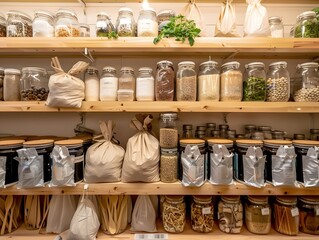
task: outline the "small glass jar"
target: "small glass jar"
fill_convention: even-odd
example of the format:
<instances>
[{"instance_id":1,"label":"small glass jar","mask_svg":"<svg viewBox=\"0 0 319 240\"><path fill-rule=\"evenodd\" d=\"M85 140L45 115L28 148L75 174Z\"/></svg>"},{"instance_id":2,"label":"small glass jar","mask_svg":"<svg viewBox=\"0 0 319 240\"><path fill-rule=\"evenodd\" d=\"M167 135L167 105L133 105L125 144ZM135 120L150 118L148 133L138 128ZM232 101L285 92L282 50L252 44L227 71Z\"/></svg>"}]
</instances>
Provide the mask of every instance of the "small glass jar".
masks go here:
<instances>
[{"instance_id":1,"label":"small glass jar","mask_svg":"<svg viewBox=\"0 0 319 240\"><path fill-rule=\"evenodd\" d=\"M33 33L32 26L32 22L31 17L26 14L25 13L13 10L10 10L7 14L7 34L6 32L7 37L32 37L32 31Z\"/></svg>"},{"instance_id":2,"label":"small glass jar","mask_svg":"<svg viewBox=\"0 0 319 240\"><path fill-rule=\"evenodd\" d=\"M133 11L129 8L120 8L119 11L118 17L116 23L116 31L119 37L132 37L136 36L136 24L133 15Z\"/></svg>"},{"instance_id":3,"label":"small glass jar","mask_svg":"<svg viewBox=\"0 0 319 240\"><path fill-rule=\"evenodd\" d=\"M193 126L190 124L184 124L183 127L183 131L182 138L190 139L193 138Z\"/></svg>"},{"instance_id":4,"label":"small glass jar","mask_svg":"<svg viewBox=\"0 0 319 240\"><path fill-rule=\"evenodd\" d=\"M107 13L103 12L99 12L97 15L96 28L96 36L99 37L108 37L109 33L110 33L113 31L115 31L115 29L111 21L111 19L109 15Z\"/></svg>"},{"instance_id":5,"label":"small glass jar","mask_svg":"<svg viewBox=\"0 0 319 240\"><path fill-rule=\"evenodd\" d=\"M317 196L301 196L298 198L299 212L299 216L300 226L299 230L302 232L310 234L319 235L319 230L318 226L319 218L319 197Z\"/></svg>"},{"instance_id":6,"label":"small glass jar","mask_svg":"<svg viewBox=\"0 0 319 240\"><path fill-rule=\"evenodd\" d=\"M21 100L26 101L45 101L47 98L49 91L48 84L49 80L48 78L46 69L42 68L32 67L26 67L22 68L22 73L20 89L21 95Z\"/></svg>"},{"instance_id":7,"label":"small glass jar","mask_svg":"<svg viewBox=\"0 0 319 240\"><path fill-rule=\"evenodd\" d=\"M9 69L5 69L4 74L5 74L3 84L3 97L4 101L19 101L20 99L20 80L21 72L19 71L21 70L8 68Z\"/></svg>"},{"instance_id":8,"label":"small glass jar","mask_svg":"<svg viewBox=\"0 0 319 240\"><path fill-rule=\"evenodd\" d=\"M160 30L170 22L170 18L173 17L175 17L175 12L173 10L169 9L164 9L166 10L161 10L157 15L158 29L160 33L162 31Z\"/></svg>"},{"instance_id":9,"label":"small glass jar","mask_svg":"<svg viewBox=\"0 0 319 240\"><path fill-rule=\"evenodd\" d=\"M176 83L176 97L177 101L196 101L197 87L197 76L195 70L195 63L190 61L183 61L185 62L180 62L178 65L178 69Z\"/></svg>"},{"instance_id":10,"label":"small glass jar","mask_svg":"<svg viewBox=\"0 0 319 240\"><path fill-rule=\"evenodd\" d=\"M216 130L216 124L214 123L207 123L206 126L206 137L212 137L212 131Z\"/></svg>"},{"instance_id":11,"label":"small glass jar","mask_svg":"<svg viewBox=\"0 0 319 240\"><path fill-rule=\"evenodd\" d=\"M160 147L165 148L176 148L178 144L178 139L177 120L177 113L163 113L161 114L160 115Z\"/></svg>"},{"instance_id":12,"label":"small glass jar","mask_svg":"<svg viewBox=\"0 0 319 240\"><path fill-rule=\"evenodd\" d=\"M103 70L102 75L100 79L100 101L115 101L117 100L118 82L119 80L117 76L116 70L115 68L110 66L107 66L103 68Z\"/></svg>"},{"instance_id":13,"label":"small glass jar","mask_svg":"<svg viewBox=\"0 0 319 240\"><path fill-rule=\"evenodd\" d=\"M207 233L212 232L214 223L214 207L212 201L212 197L210 196L193 196L193 200L191 206L191 226L194 231L202 233Z\"/></svg>"},{"instance_id":14,"label":"small glass jar","mask_svg":"<svg viewBox=\"0 0 319 240\"><path fill-rule=\"evenodd\" d=\"M277 130L273 130L271 133L272 135L272 139L277 140L284 140L285 136L285 132Z\"/></svg>"},{"instance_id":15,"label":"small glass jar","mask_svg":"<svg viewBox=\"0 0 319 240\"><path fill-rule=\"evenodd\" d=\"M265 67L264 63L260 62L254 62L247 64L245 67L245 73L243 85L243 100L246 101L265 101L266 99L266 74L264 69Z\"/></svg>"},{"instance_id":16,"label":"small glass jar","mask_svg":"<svg viewBox=\"0 0 319 240\"><path fill-rule=\"evenodd\" d=\"M145 9L141 10L139 16L137 24L137 36L140 37L157 37L158 35L158 25L156 16L156 12L152 9L148 8L150 9Z\"/></svg>"},{"instance_id":17,"label":"small glass jar","mask_svg":"<svg viewBox=\"0 0 319 240\"><path fill-rule=\"evenodd\" d=\"M297 20L294 31L294 37L297 38L317 38L318 36L318 26L317 28L318 22L316 17L316 13L313 11L306 11L297 16Z\"/></svg>"},{"instance_id":18,"label":"small glass jar","mask_svg":"<svg viewBox=\"0 0 319 240\"><path fill-rule=\"evenodd\" d=\"M100 84L99 75L97 68L93 67L88 67L85 73L84 79L85 87L85 101L99 101Z\"/></svg>"},{"instance_id":19,"label":"small glass jar","mask_svg":"<svg viewBox=\"0 0 319 240\"><path fill-rule=\"evenodd\" d=\"M4 100L3 99L3 90L4 76L4 68L2 67L0 67L0 101Z\"/></svg>"},{"instance_id":20,"label":"small glass jar","mask_svg":"<svg viewBox=\"0 0 319 240\"><path fill-rule=\"evenodd\" d=\"M270 126L259 126L258 129L259 132L263 132L264 138L265 139L267 140L272 139L272 135L271 128Z\"/></svg>"},{"instance_id":21,"label":"small glass jar","mask_svg":"<svg viewBox=\"0 0 319 240\"><path fill-rule=\"evenodd\" d=\"M243 224L243 207L240 201L240 197L238 196L221 196L221 199L218 204L218 220L219 228L222 232L235 234L239 234L241 231Z\"/></svg>"},{"instance_id":22,"label":"small glass jar","mask_svg":"<svg viewBox=\"0 0 319 240\"><path fill-rule=\"evenodd\" d=\"M196 130L195 133L195 138L197 138L204 139L206 136L206 131L204 130Z\"/></svg>"},{"instance_id":23,"label":"small glass jar","mask_svg":"<svg viewBox=\"0 0 319 240\"><path fill-rule=\"evenodd\" d=\"M256 125L248 124L250 125L245 125L245 138L250 139L251 139L253 135L256 131Z\"/></svg>"},{"instance_id":24,"label":"small glass jar","mask_svg":"<svg viewBox=\"0 0 319 240\"><path fill-rule=\"evenodd\" d=\"M133 101L135 98L135 83L136 81L133 68L129 67L122 67L120 71L119 81L118 100L119 101Z\"/></svg>"},{"instance_id":25,"label":"small glass jar","mask_svg":"<svg viewBox=\"0 0 319 240\"><path fill-rule=\"evenodd\" d=\"M247 200L245 203L245 222L247 229L251 232L255 234L267 234L270 232L271 228L271 210L270 206L268 202L268 197L266 196L248 196Z\"/></svg>"},{"instance_id":26,"label":"small glass jar","mask_svg":"<svg viewBox=\"0 0 319 240\"><path fill-rule=\"evenodd\" d=\"M177 148L169 148L171 149L165 148L161 148L160 167L160 179L162 182L169 183L176 182L178 179L178 159Z\"/></svg>"},{"instance_id":27,"label":"small glass jar","mask_svg":"<svg viewBox=\"0 0 319 240\"><path fill-rule=\"evenodd\" d=\"M1 12L0 15L0 37L6 37L7 29L7 23L5 17Z\"/></svg>"},{"instance_id":28,"label":"small glass jar","mask_svg":"<svg viewBox=\"0 0 319 240\"><path fill-rule=\"evenodd\" d=\"M80 37L90 37L90 25L88 24L82 23L79 25L80 33Z\"/></svg>"},{"instance_id":29,"label":"small glass jar","mask_svg":"<svg viewBox=\"0 0 319 240\"><path fill-rule=\"evenodd\" d=\"M310 140L313 140L317 141L318 140L319 142L319 129L310 129Z\"/></svg>"},{"instance_id":30,"label":"small glass jar","mask_svg":"<svg viewBox=\"0 0 319 240\"><path fill-rule=\"evenodd\" d=\"M220 138L221 136L220 130L212 130L211 133L212 137L215 138Z\"/></svg>"},{"instance_id":31,"label":"small glass jar","mask_svg":"<svg viewBox=\"0 0 319 240\"><path fill-rule=\"evenodd\" d=\"M155 84L155 80L153 75L153 71L151 68L147 67L143 67L139 69L139 73L136 79L136 97L137 101L154 101L155 97L154 88Z\"/></svg>"},{"instance_id":32,"label":"small glass jar","mask_svg":"<svg viewBox=\"0 0 319 240\"><path fill-rule=\"evenodd\" d=\"M180 233L184 231L184 229L186 222L186 207L183 196L166 196L163 205L162 219L163 225L165 231L171 233Z\"/></svg>"},{"instance_id":33,"label":"small glass jar","mask_svg":"<svg viewBox=\"0 0 319 240\"><path fill-rule=\"evenodd\" d=\"M278 16L272 16L274 17L270 17L268 20L270 28L271 37L274 38L283 38L284 36L284 27L282 22L282 18Z\"/></svg>"},{"instance_id":34,"label":"small glass jar","mask_svg":"<svg viewBox=\"0 0 319 240\"><path fill-rule=\"evenodd\" d=\"M157 63L157 67L155 81L155 97L156 101L174 101L175 74L172 62L164 60Z\"/></svg>"},{"instance_id":35,"label":"small glass jar","mask_svg":"<svg viewBox=\"0 0 319 240\"><path fill-rule=\"evenodd\" d=\"M240 64L239 62L233 61L235 62L230 62L226 63L221 66L221 82L220 93L221 101L241 101L243 96L243 76L241 71L239 70Z\"/></svg>"},{"instance_id":36,"label":"small glass jar","mask_svg":"<svg viewBox=\"0 0 319 240\"><path fill-rule=\"evenodd\" d=\"M229 129L229 125L227 124L220 124L219 127L220 137L223 138L227 139L228 137L227 132Z\"/></svg>"},{"instance_id":37,"label":"small glass jar","mask_svg":"<svg viewBox=\"0 0 319 240\"><path fill-rule=\"evenodd\" d=\"M293 136L293 140L305 140L306 139L305 134L303 134L295 133Z\"/></svg>"},{"instance_id":38,"label":"small glass jar","mask_svg":"<svg viewBox=\"0 0 319 240\"><path fill-rule=\"evenodd\" d=\"M214 61L206 61L208 62L204 62L199 65L198 80L198 100L201 101L219 101L220 95L220 74L218 70L217 71L218 63Z\"/></svg>"},{"instance_id":39,"label":"small glass jar","mask_svg":"<svg viewBox=\"0 0 319 240\"><path fill-rule=\"evenodd\" d=\"M54 17L50 12L44 11L36 11L35 14L32 25L33 33L33 37L54 37Z\"/></svg>"},{"instance_id":40,"label":"small glass jar","mask_svg":"<svg viewBox=\"0 0 319 240\"><path fill-rule=\"evenodd\" d=\"M78 19L75 13L69 10L64 9L60 9L56 14L55 31L55 37L80 37L80 32Z\"/></svg>"},{"instance_id":41,"label":"small glass jar","mask_svg":"<svg viewBox=\"0 0 319 240\"><path fill-rule=\"evenodd\" d=\"M287 62L274 62L269 65L269 68L267 74L267 82L266 101L271 102L286 102L289 100L290 94L290 78L289 73L287 69Z\"/></svg>"},{"instance_id":42,"label":"small glass jar","mask_svg":"<svg viewBox=\"0 0 319 240\"><path fill-rule=\"evenodd\" d=\"M299 230L299 211L297 207L297 198L295 197L289 196L277 196L275 201L274 204L274 210L273 208L274 216L274 227L277 232L287 235L297 235Z\"/></svg>"}]
</instances>

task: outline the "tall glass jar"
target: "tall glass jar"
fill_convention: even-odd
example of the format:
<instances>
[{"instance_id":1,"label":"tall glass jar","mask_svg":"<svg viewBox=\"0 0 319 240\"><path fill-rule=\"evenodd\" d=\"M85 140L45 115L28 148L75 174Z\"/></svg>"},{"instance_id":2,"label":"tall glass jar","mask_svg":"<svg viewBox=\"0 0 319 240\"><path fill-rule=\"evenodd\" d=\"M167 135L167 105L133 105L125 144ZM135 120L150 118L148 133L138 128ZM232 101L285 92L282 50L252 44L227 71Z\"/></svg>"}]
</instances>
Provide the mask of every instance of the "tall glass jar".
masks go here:
<instances>
[{"instance_id":1,"label":"tall glass jar","mask_svg":"<svg viewBox=\"0 0 319 240\"><path fill-rule=\"evenodd\" d=\"M0 101L4 100L3 99L3 89L4 75L4 68L2 67L0 67Z\"/></svg>"},{"instance_id":2,"label":"tall glass jar","mask_svg":"<svg viewBox=\"0 0 319 240\"><path fill-rule=\"evenodd\" d=\"M163 205L163 209L162 218L163 226L165 231L171 233L180 233L184 231L184 229L186 222L186 207L183 196L166 196Z\"/></svg>"},{"instance_id":3,"label":"tall glass jar","mask_svg":"<svg viewBox=\"0 0 319 240\"><path fill-rule=\"evenodd\" d=\"M108 37L108 34L113 31L115 31L115 29L111 21L110 17L107 13L103 12L99 12L97 15L96 28L96 36L99 37Z\"/></svg>"},{"instance_id":4,"label":"tall glass jar","mask_svg":"<svg viewBox=\"0 0 319 240\"><path fill-rule=\"evenodd\" d=\"M177 120L177 113L163 113L161 114L160 115L160 147L165 148L176 148L178 144L178 139Z\"/></svg>"},{"instance_id":5,"label":"tall glass jar","mask_svg":"<svg viewBox=\"0 0 319 240\"><path fill-rule=\"evenodd\" d=\"M268 20L270 28L271 36L273 38L283 38L284 36L284 27L282 22L282 18L277 16L272 16L274 17L270 17Z\"/></svg>"},{"instance_id":6,"label":"tall glass jar","mask_svg":"<svg viewBox=\"0 0 319 240\"><path fill-rule=\"evenodd\" d=\"M302 232L310 234L319 235L319 230L318 226L319 218L319 197L317 196L301 196L298 198L299 212L299 216L300 226L299 230Z\"/></svg>"},{"instance_id":7,"label":"tall glass jar","mask_svg":"<svg viewBox=\"0 0 319 240\"><path fill-rule=\"evenodd\" d=\"M196 101L197 85L197 78L195 70L195 63L190 61L183 61L185 62L180 62L178 65L178 69L176 83L176 97L177 101Z\"/></svg>"},{"instance_id":8,"label":"tall glass jar","mask_svg":"<svg viewBox=\"0 0 319 240\"><path fill-rule=\"evenodd\" d=\"M136 97L137 101L154 101L155 95L154 91L155 81L153 74L153 70L151 68L147 67L143 67L139 69L139 73L136 79Z\"/></svg>"},{"instance_id":9,"label":"tall glass jar","mask_svg":"<svg viewBox=\"0 0 319 240\"><path fill-rule=\"evenodd\" d=\"M178 179L178 159L177 148L161 148L160 167L160 178L161 182L169 183L176 182Z\"/></svg>"},{"instance_id":10,"label":"tall glass jar","mask_svg":"<svg viewBox=\"0 0 319 240\"><path fill-rule=\"evenodd\" d=\"M208 62L204 62L199 65L198 80L198 100L201 101L219 101L220 95L220 74L218 70L217 71L218 63L214 61L206 61Z\"/></svg>"},{"instance_id":11,"label":"tall glass jar","mask_svg":"<svg viewBox=\"0 0 319 240\"><path fill-rule=\"evenodd\" d=\"M107 66L103 68L103 70L102 75L100 81L100 101L116 101L117 99L118 82L118 78L116 73L116 69L115 68L110 66Z\"/></svg>"},{"instance_id":12,"label":"tall glass jar","mask_svg":"<svg viewBox=\"0 0 319 240\"><path fill-rule=\"evenodd\" d=\"M289 73L287 69L287 62L281 61L283 62L275 62L270 64L269 67L267 74L267 89L266 93L267 97L266 100L269 102L286 102L289 100L290 92L290 78Z\"/></svg>"},{"instance_id":13,"label":"tall glass jar","mask_svg":"<svg viewBox=\"0 0 319 240\"><path fill-rule=\"evenodd\" d=\"M33 33L33 37L54 37L54 19L53 15L49 12L45 11L36 11L35 14L32 25Z\"/></svg>"},{"instance_id":14,"label":"tall glass jar","mask_svg":"<svg viewBox=\"0 0 319 240\"><path fill-rule=\"evenodd\" d=\"M5 74L4 78L3 87L3 97L4 101L19 101L20 99L20 78L21 74L20 70L16 69L8 68L9 69L5 69L4 74Z\"/></svg>"},{"instance_id":15,"label":"tall glass jar","mask_svg":"<svg viewBox=\"0 0 319 240\"><path fill-rule=\"evenodd\" d=\"M193 196L193 200L191 206L191 226L194 231L202 233L207 233L212 232L214 223L214 207L212 201L212 197L210 196Z\"/></svg>"},{"instance_id":16,"label":"tall glass jar","mask_svg":"<svg viewBox=\"0 0 319 240\"><path fill-rule=\"evenodd\" d=\"M221 82L220 93L221 101L241 101L243 96L243 78L242 73L239 69L241 63L234 61L233 62L229 62L222 65L221 68Z\"/></svg>"},{"instance_id":17,"label":"tall glass jar","mask_svg":"<svg viewBox=\"0 0 319 240\"><path fill-rule=\"evenodd\" d=\"M133 101L135 98L135 83L136 81L133 68L129 67L122 67L120 71L119 81L118 100L119 101Z\"/></svg>"},{"instance_id":18,"label":"tall glass jar","mask_svg":"<svg viewBox=\"0 0 319 240\"><path fill-rule=\"evenodd\" d=\"M156 37L158 34L158 25L156 16L156 12L152 9L142 9L140 12L137 24L137 36L140 37Z\"/></svg>"},{"instance_id":19,"label":"tall glass jar","mask_svg":"<svg viewBox=\"0 0 319 240\"><path fill-rule=\"evenodd\" d=\"M265 101L266 97L266 74L264 69L265 67L264 63L260 62L254 62L247 64L245 67L245 72L243 86L243 92L244 90L243 99L245 101Z\"/></svg>"},{"instance_id":20,"label":"tall glass jar","mask_svg":"<svg viewBox=\"0 0 319 240\"><path fill-rule=\"evenodd\" d=\"M136 24L133 15L133 11L129 8L120 8L119 11L118 17L116 23L116 31L119 37L132 37L136 36Z\"/></svg>"},{"instance_id":21,"label":"tall glass jar","mask_svg":"<svg viewBox=\"0 0 319 240\"><path fill-rule=\"evenodd\" d=\"M306 11L297 16L297 22L295 26L294 33L294 37L297 38L317 38L318 36L318 26L317 28L318 22L317 23L316 13L313 11Z\"/></svg>"},{"instance_id":22,"label":"tall glass jar","mask_svg":"<svg viewBox=\"0 0 319 240\"><path fill-rule=\"evenodd\" d=\"M60 9L56 14L55 31L55 37L80 37L80 32L78 19L75 13L69 10L64 9Z\"/></svg>"},{"instance_id":23,"label":"tall glass jar","mask_svg":"<svg viewBox=\"0 0 319 240\"><path fill-rule=\"evenodd\" d=\"M175 79L175 74L172 62L165 60L157 63L157 67L155 81L155 97L156 101L173 101L174 97Z\"/></svg>"},{"instance_id":24,"label":"tall glass jar","mask_svg":"<svg viewBox=\"0 0 319 240\"><path fill-rule=\"evenodd\" d=\"M84 79L85 87L85 101L99 101L100 83L98 73L99 75L97 68L93 67L88 67L85 73Z\"/></svg>"},{"instance_id":25,"label":"tall glass jar","mask_svg":"<svg viewBox=\"0 0 319 240\"><path fill-rule=\"evenodd\" d=\"M32 21L30 16L22 12L17 11L13 10L10 10L7 14L7 34L6 32L7 37L32 37Z\"/></svg>"},{"instance_id":26,"label":"tall glass jar","mask_svg":"<svg viewBox=\"0 0 319 240\"><path fill-rule=\"evenodd\" d=\"M5 17L1 12L0 15L0 37L6 37L7 27L7 23Z\"/></svg>"}]
</instances>

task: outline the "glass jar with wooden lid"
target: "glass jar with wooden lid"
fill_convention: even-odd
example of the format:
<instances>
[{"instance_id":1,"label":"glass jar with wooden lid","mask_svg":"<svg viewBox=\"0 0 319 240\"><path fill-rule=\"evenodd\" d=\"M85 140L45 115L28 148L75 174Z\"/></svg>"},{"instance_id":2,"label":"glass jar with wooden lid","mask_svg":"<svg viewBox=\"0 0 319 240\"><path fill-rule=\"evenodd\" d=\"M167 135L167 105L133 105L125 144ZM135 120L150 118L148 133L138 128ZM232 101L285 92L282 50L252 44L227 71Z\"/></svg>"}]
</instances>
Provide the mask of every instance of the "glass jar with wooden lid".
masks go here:
<instances>
[{"instance_id":1,"label":"glass jar with wooden lid","mask_svg":"<svg viewBox=\"0 0 319 240\"><path fill-rule=\"evenodd\" d=\"M212 231L213 230L214 220L214 207L212 201L212 197L210 196L193 196L193 200L191 206L191 226L194 231L202 233L207 233Z\"/></svg>"},{"instance_id":2,"label":"glass jar with wooden lid","mask_svg":"<svg viewBox=\"0 0 319 240\"><path fill-rule=\"evenodd\" d=\"M300 225L299 230L302 232L310 234L319 235L319 196L300 196L298 199L299 217Z\"/></svg>"},{"instance_id":3,"label":"glass jar with wooden lid","mask_svg":"<svg viewBox=\"0 0 319 240\"><path fill-rule=\"evenodd\" d=\"M180 196L173 195L169 196L166 196L163 205L163 209L162 216L163 226L165 231L171 233L180 233L184 231L184 229L186 222L186 205L184 201L184 196Z\"/></svg>"}]
</instances>

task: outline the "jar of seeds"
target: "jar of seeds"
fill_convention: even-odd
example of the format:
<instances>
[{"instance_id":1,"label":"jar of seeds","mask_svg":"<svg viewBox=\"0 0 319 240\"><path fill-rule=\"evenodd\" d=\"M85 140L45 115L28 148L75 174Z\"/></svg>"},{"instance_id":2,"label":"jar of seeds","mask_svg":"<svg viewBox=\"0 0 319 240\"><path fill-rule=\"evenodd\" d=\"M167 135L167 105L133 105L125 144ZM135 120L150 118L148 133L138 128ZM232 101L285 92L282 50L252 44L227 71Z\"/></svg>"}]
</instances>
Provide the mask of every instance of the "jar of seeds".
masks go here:
<instances>
[{"instance_id":1,"label":"jar of seeds","mask_svg":"<svg viewBox=\"0 0 319 240\"><path fill-rule=\"evenodd\" d=\"M265 101L266 97L266 74L264 69L265 67L264 63L260 62L254 62L247 64L245 67L245 72L243 86L243 100L246 101Z\"/></svg>"},{"instance_id":2,"label":"jar of seeds","mask_svg":"<svg viewBox=\"0 0 319 240\"><path fill-rule=\"evenodd\" d=\"M190 61L179 62L178 67L177 77L176 84L176 97L177 101L196 101L197 85L197 78L195 70L195 63Z\"/></svg>"},{"instance_id":3,"label":"jar of seeds","mask_svg":"<svg viewBox=\"0 0 319 240\"><path fill-rule=\"evenodd\" d=\"M208 62L204 62L199 65L198 80L198 100L201 101L219 101L220 95L220 74L218 70L217 71L218 63L214 61L206 61Z\"/></svg>"},{"instance_id":4,"label":"jar of seeds","mask_svg":"<svg viewBox=\"0 0 319 240\"><path fill-rule=\"evenodd\" d=\"M163 209L162 218L164 230L170 233L180 233L184 231L184 229L186 222L186 207L183 196L166 196L165 200L163 204Z\"/></svg>"},{"instance_id":5,"label":"jar of seeds","mask_svg":"<svg viewBox=\"0 0 319 240\"><path fill-rule=\"evenodd\" d=\"M211 196L193 196L193 201L191 205L191 225L193 230L197 232L203 233L207 233L212 231L213 230L214 220L214 209Z\"/></svg>"},{"instance_id":6,"label":"jar of seeds","mask_svg":"<svg viewBox=\"0 0 319 240\"><path fill-rule=\"evenodd\" d=\"M156 101L173 101L174 97L175 79L175 74L172 62L165 60L164 60L157 63L157 67L155 81L155 95Z\"/></svg>"},{"instance_id":7,"label":"jar of seeds","mask_svg":"<svg viewBox=\"0 0 319 240\"><path fill-rule=\"evenodd\" d=\"M64 9L60 9L56 14L55 31L55 37L80 37L80 32L78 19L76 14L73 12L69 10Z\"/></svg>"},{"instance_id":8,"label":"jar of seeds","mask_svg":"<svg viewBox=\"0 0 319 240\"><path fill-rule=\"evenodd\" d=\"M220 89L221 101L241 101L243 96L243 78L242 73L239 69L240 65L240 63L235 61L234 62L230 62L226 63L221 66L221 85Z\"/></svg>"},{"instance_id":9,"label":"jar of seeds","mask_svg":"<svg viewBox=\"0 0 319 240\"><path fill-rule=\"evenodd\" d=\"M299 206L299 213L300 219L299 217L300 223L300 231L306 233L310 234L319 235L319 230L318 226L319 218L319 197L317 196L301 196L298 198Z\"/></svg>"},{"instance_id":10,"label":"jar of seeds","mask_svg":"<svg viewBox=\"0 0 319 240\"><path fill-rule=\"evenodd\" d=\"M136 24L133 15L133 11L129 8L120 8L119 11L118 17L116 23L116 31L119 37L132 37L136 36Z\"/></svg>"},{"instance_id":11,"label":"jar of seeds","mask_svg":"<svg viewBox=\"0 0 319 240\"><path fill-rule=\"evenodd\" d=\"M13 10L10 10L7 14L7 37L32 37L32 21L30 16L22 12L17 11Z\"/></svg>"},{"instance_id":12,"label":"jar of seeds","mask_svg":"<svg viewBox=\"0 0 319 240\"><path fill-rule=\"evenodd\" d=\"M148 9L142 9L140 12L140 13L137 24L137 36L140 37L156 37L158 34L158 25L156 15L156 11L150 8Z\"/></svg>"},{"instance_id":13,"label":"jar of seeds","mask_svg":"<svg viewBox=\"0 0 319 240\"><path fill-rule=\"evenodd\" d=\"M96 28L96 36L99 37L108 37L108 34L113 31L115 30L115 29L111 21L110 17L107 13L103 12L99 12L97 15Z\"/></svg>"},{"instance_id":14,"label":"jar of seeds","mask_svg":"<svg viewBox=\"0 0 319 240\"><path fill-rule=\"evenodd\" d=\"M178 139L177 120L177 113L163 113L161 114L160 115L160 147L165 148L176 148L178 144Z\"/></svg>"},{"instance_id":15,"label":"jar of seeds","mask_svg":"<svg viewBox=\"0 0 319 240\"><path fill-rule=\"evenodd\" d=\"M0 15L0 37L6 37L7 25L7 23L5 17L1 12Z\"/></svg>"},{"instance_id":16,"label":"jar of seeds","mask_svg":"<svg viewBox=\"0 0 319 240\"><path fill-rule=\"evenodd\" d=\"M32 26L33 30L33 37L54 37L54 19L53 15L49 12L45 11L36 11Z\"/></svg>"},{"instance_id":17,"label":"jar of seeds","mask_svg":"<svg viewBox=\"0 0 319 240\"><path fill-rule=\"evenodd\" d=\"M169 183L176 182L178 179L178 163L177 148L169 148L171 149L165 148L161 148L160 167L160 179L162 182Z\"/></svg>"},{"instance_id":18,"label":"jar of seeds","mask_svg":"<svg viewBox=\"0 0 319 240\"><path fill-rule=\"evenodd\" d=\"M4 74L5 74L3 84L3 97L4 101L19 101L20 99L20 78L21 74L20 70L16 69L8 68L9 69L5 69Z\"/></svg>"},{"instance_id":19,"label":"jar of seeds","mask_svg":"<svg viewBox=\"0 0 319 240\"><path fill-rule=\"evenodd\" d=\"M4 68L0 67L0 101L4 100L3 99L3 89L4 75Z\"/></svg>"}]
</instances>

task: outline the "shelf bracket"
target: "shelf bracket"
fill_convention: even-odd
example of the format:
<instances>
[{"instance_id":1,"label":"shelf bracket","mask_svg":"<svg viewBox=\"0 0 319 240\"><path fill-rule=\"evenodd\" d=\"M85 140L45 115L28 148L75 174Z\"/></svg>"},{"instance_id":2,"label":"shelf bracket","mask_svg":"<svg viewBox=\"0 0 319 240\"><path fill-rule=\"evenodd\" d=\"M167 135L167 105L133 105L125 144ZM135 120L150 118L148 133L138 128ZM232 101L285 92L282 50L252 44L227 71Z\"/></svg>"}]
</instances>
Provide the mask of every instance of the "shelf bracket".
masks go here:
<instances>
[{"instance_id":1,"label":"shelf bracket","mask_svg":"<svg viewBox=\"0 0 319 240\"><path fill-rule=\"evenodd\" d=\"M90 50L87 48L85 48L83 53L82 53L92 64L94 61L94 59L92 55Z\"/></svg>"},{"instance_id":2,"label":"shelf bracket","mask_svg":"<svg viewBox=\"0 0 319 240\"><path fill-rule=\"evenodd\" d=\"M239 50L235 50L237 51L231 53L230 55L225 58L225 60L233 59L239 52Z\"/></svg>"}]
</instances>

